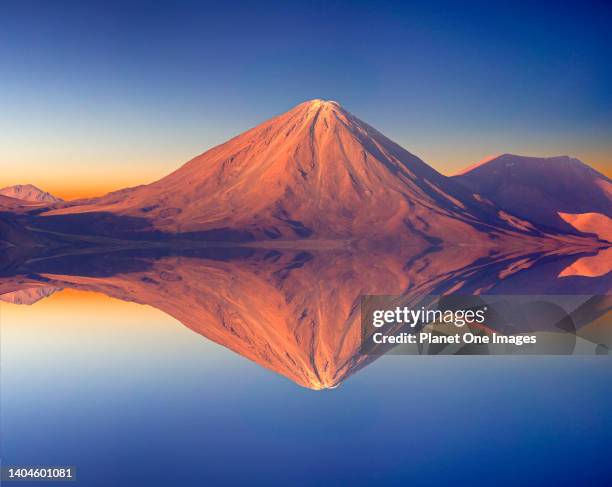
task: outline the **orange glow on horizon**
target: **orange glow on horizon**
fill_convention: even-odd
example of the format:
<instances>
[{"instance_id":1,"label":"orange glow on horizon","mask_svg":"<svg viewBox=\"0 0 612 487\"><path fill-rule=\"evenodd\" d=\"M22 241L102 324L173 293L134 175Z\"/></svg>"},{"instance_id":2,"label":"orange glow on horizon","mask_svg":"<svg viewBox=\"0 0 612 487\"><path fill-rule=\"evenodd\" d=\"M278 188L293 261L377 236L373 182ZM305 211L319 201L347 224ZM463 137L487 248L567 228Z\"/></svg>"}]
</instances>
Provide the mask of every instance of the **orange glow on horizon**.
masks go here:
<instances>
[{"instance_id":1,"label":"orange glow on horizon","mask_svg":"<svg viewBox=\"0 0 612 487\"><path fill-rule=\"evenodd\" d=\"M4 170L0 181L0 188L20 184L32 184L44 191L67 201L77 199L103 196L107 193L127 188L151 183L169 174L178 168L181 164L165 164L149 165L134 163L130 165L122 165L117 161L107 161L81 167L63 166L60 162L54 165L34 163L30 165L24 164Z\"/></svg>"},{"instance_id":2,"label":"orange glow on horizon","mask_svg":"<svg viewBox=\"0 0 612 487\"><path fill-rule=\"evenodd\" d=\"M95 310L96 318L123 316L138 317L144 320L153 320L166 315L162 312L150 306L111 297L99 292L88 291L69 288L64 288L47 297L42 299L31 305L18 305L1 302L2 310L6 313L10 308L14 312L21 310L26 310L33 316L47 317L51 314L63 314L67 312L90 313ZM111 318L109 324L113 323Z\"/></svg>"},{"instance_id":3,"label":"orange glow on horizon","mask_svg":"<svg viewBox=\"0 0 612 487\"><path fill-rule=\"evenodd\" d=\"M134 307L134 304L111 297L99 292L88 291L70 288L65 288L56 292L50 296L39 301L34 305L38 308L44 307L48 310L52 308L57 308L61 310L69 308L87 307L96 306L102 311L114 311L120 307L124 312L129 310Z\"/></svg>"},{"instance_id":4,"label":"orange glow on horizon","mask_svg":"<svg viewBox=\"0 0 612 487\"><path fill-rule=\"evenodd\" d=\"M109 181L96 184L95 183L87 184L50 183L46 185L43 183L37 185L37 186L54 195L67 201L79 199L103 196L111 192L130 187L137 186L144 183L140 181L124 180L118 180L114 182Z\"/></svg>"},{"instance_id":5,"label":"orange glow on horizon","mask_svg":"<svg viewBox=\"0 0 612 487\"><path fill-rule=\"evenodd\" d=\"M67 201L84 198L98 197L114 191L145 184L149 184L169 174L178 168L181 164L150 167L133 165L126 168L118 167L117 163L109 163L106 167L114 167L112 172L103 170L103 165L97 166L86 171L70 171L50 170L48 166L28 167L24 165L18 170L14 167L3 173L3 177L0 181L0 188L17 184L33 184L41 189ZM434 154L416 154L425 162L444 175L451 176L459 174L493 157L482 154L470 161L467 154L462 154L461 160L457 160L457 154L453 156L446 156L444 152ZM582 155L572 155L589 165L606 176L612 179L612 154L591 153ZM541 157L545 155L525 151L522 155Z\"/></svg>"}]
</instances>

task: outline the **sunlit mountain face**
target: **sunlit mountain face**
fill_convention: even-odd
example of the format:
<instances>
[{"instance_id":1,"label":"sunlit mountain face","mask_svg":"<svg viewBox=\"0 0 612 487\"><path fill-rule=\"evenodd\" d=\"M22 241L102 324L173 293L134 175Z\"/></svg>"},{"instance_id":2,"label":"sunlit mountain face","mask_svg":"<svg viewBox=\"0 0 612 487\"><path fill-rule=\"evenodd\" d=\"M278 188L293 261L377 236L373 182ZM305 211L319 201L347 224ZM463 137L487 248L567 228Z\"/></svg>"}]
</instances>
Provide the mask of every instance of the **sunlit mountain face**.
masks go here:
<instances>
[{"instance_id":1,"label":"sunlit mountain face","mask_svg":"<svg viewBox=\"0 0 612 487\"><path fill-rule=\"evenodd\" d=\"M152 306L171 316L197 333L302 386L313 389L334 388L377 357L361 353L360 300L363 295L395 295L407 298L439 294L508 294L607 295L612 287L612 275L606 249L585 253L583 249L549 250L527 253L518 251L491 253L489 248L458 246L403 247L392 251L346 247L266 248L255 246L138 249L101 252L94 248L62 249L49 255L29 259L12 268L0 281L0 299L6 302L32 305L63 289L97 292L120 300ZM604 300L595 316L576 326L585 325L609 311L610 303ZM602 259L599 272L581 272L587 262Z\"/></svg>"}]
</instances>

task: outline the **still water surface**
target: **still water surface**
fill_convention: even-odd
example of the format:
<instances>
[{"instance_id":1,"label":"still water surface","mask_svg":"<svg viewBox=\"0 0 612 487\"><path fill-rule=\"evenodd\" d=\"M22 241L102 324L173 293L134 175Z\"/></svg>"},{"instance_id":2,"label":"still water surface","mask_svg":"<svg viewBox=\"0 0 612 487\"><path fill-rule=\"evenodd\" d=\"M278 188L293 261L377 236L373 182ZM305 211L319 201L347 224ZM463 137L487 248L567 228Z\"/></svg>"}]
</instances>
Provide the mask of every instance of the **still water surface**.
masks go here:
<instances>
[{"instance_id":1,"label":"still water surface","mask_svg":"<svg viewBox=\"0 0 612 487\"><path fill-rule=\"evenodd\" d=\"M1 390L2 461L4 465L72 465L77 469L78 485L97 486L390 484L439 485L603 485L609 482L609 444L612 431L612 369L609 357L591 356L545 357L498 356L386 356L351 371L333 389L315 390L298 384L284 368L280 374L261 366L266 355L255 355L255 362L208 339L192 320L218 302L201 296L212 291L237 307L243 284L254 285L261 278L297 299L299 270L271 281L265 271L235 271L227 282L225 263L161 259L152 264L143 280L138 270L102 277L46 273L56 286L61 280L63 289L30 305L0 303L2 385ZM351 284L360 267L352 263L349 271L336 272L346 289L361 292ZM231 293L215 287L203 291L204 281L233 286ZM260 293L255 302L277 306L271 296ZM324 312L327 297L322 286L316 293ZM152 307L123 299L155 302L161 295L166 298ZM185 282L185 275L198 271L202 280ZM144 290L161 285L168 287L149 295ZM435 272L425 280L440 282Z\"/></svg>"}]
</instances>

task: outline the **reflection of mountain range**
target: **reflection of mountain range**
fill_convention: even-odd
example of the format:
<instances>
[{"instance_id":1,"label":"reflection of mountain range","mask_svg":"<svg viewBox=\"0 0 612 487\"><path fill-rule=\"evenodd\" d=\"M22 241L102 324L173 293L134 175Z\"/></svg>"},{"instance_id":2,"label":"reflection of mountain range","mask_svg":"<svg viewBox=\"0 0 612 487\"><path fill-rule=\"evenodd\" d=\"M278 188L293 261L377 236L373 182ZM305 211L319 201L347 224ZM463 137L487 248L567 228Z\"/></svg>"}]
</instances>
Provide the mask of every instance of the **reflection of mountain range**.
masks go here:
<instances>
[{"instance_id":1,"label":"reflection of mountain range","mask_svg":"<svg viewBox=\"0 0 612 487\"><path fill-rule=\"evenodd\" d=\"M373 356L361 355L360 297L365 294L387 294L418 297L430 294L454 293L521 294L607 294L612 281L611 272L595 278L577 275L559 276L584 256L555 252L528 254L510 254L488 255L486 250L475 246L466 248L456 247L421 250L411 247L390 253L380 252L355 253L345 249L322 251L273 250L240 248L226 249L185 249L178 255L170 255L164 250L142 252L126 251L102 254L77 253L49 259L36 259L21 266L12 276L0 279L0 293L10 297L35 295L59 288L71 288L100 292L116 298L153 306L174 317L194 331L235 352L304 386L316 389L334 387L372 360Z\"/></svg>"},{"instance_id":2,"label":"reflection of mountain range","mask_svg":"<svg viewBox=\"0 0 612 487\"><path fill-rule=\"evenodd\" d=\"M32 286L32 283L28 283L28 287L10 292L0 293L0 301L15 304L25 304L30 305L35 303L42 299L48 297L60 289L42 284L38 286Z\"/></svg>"}]
</instances>

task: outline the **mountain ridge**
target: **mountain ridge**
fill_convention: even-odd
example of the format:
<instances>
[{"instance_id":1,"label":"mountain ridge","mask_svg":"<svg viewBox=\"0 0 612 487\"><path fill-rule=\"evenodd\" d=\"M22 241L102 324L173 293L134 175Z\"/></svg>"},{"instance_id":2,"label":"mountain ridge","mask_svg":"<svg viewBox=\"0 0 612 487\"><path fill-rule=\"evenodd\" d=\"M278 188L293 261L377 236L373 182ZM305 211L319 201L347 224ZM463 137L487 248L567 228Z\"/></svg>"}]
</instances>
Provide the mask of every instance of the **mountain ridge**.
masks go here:
<instances>
[{"instance_id":1,"label":"mountain ridge","mask_svg":"<svg viewBox=\"0 0 612 487\"><path fill-rule=\"evenodd\" d=\"M612 181L606 176L579 160L568 156L560 156L543 158L504 154L493 158L489 158L453 177L456 181L490 201L502 210L537 224L563 232L581 231L573 226L561 214L577 215L595 213L612 219Z\"/></svg>"}]
</instances>

